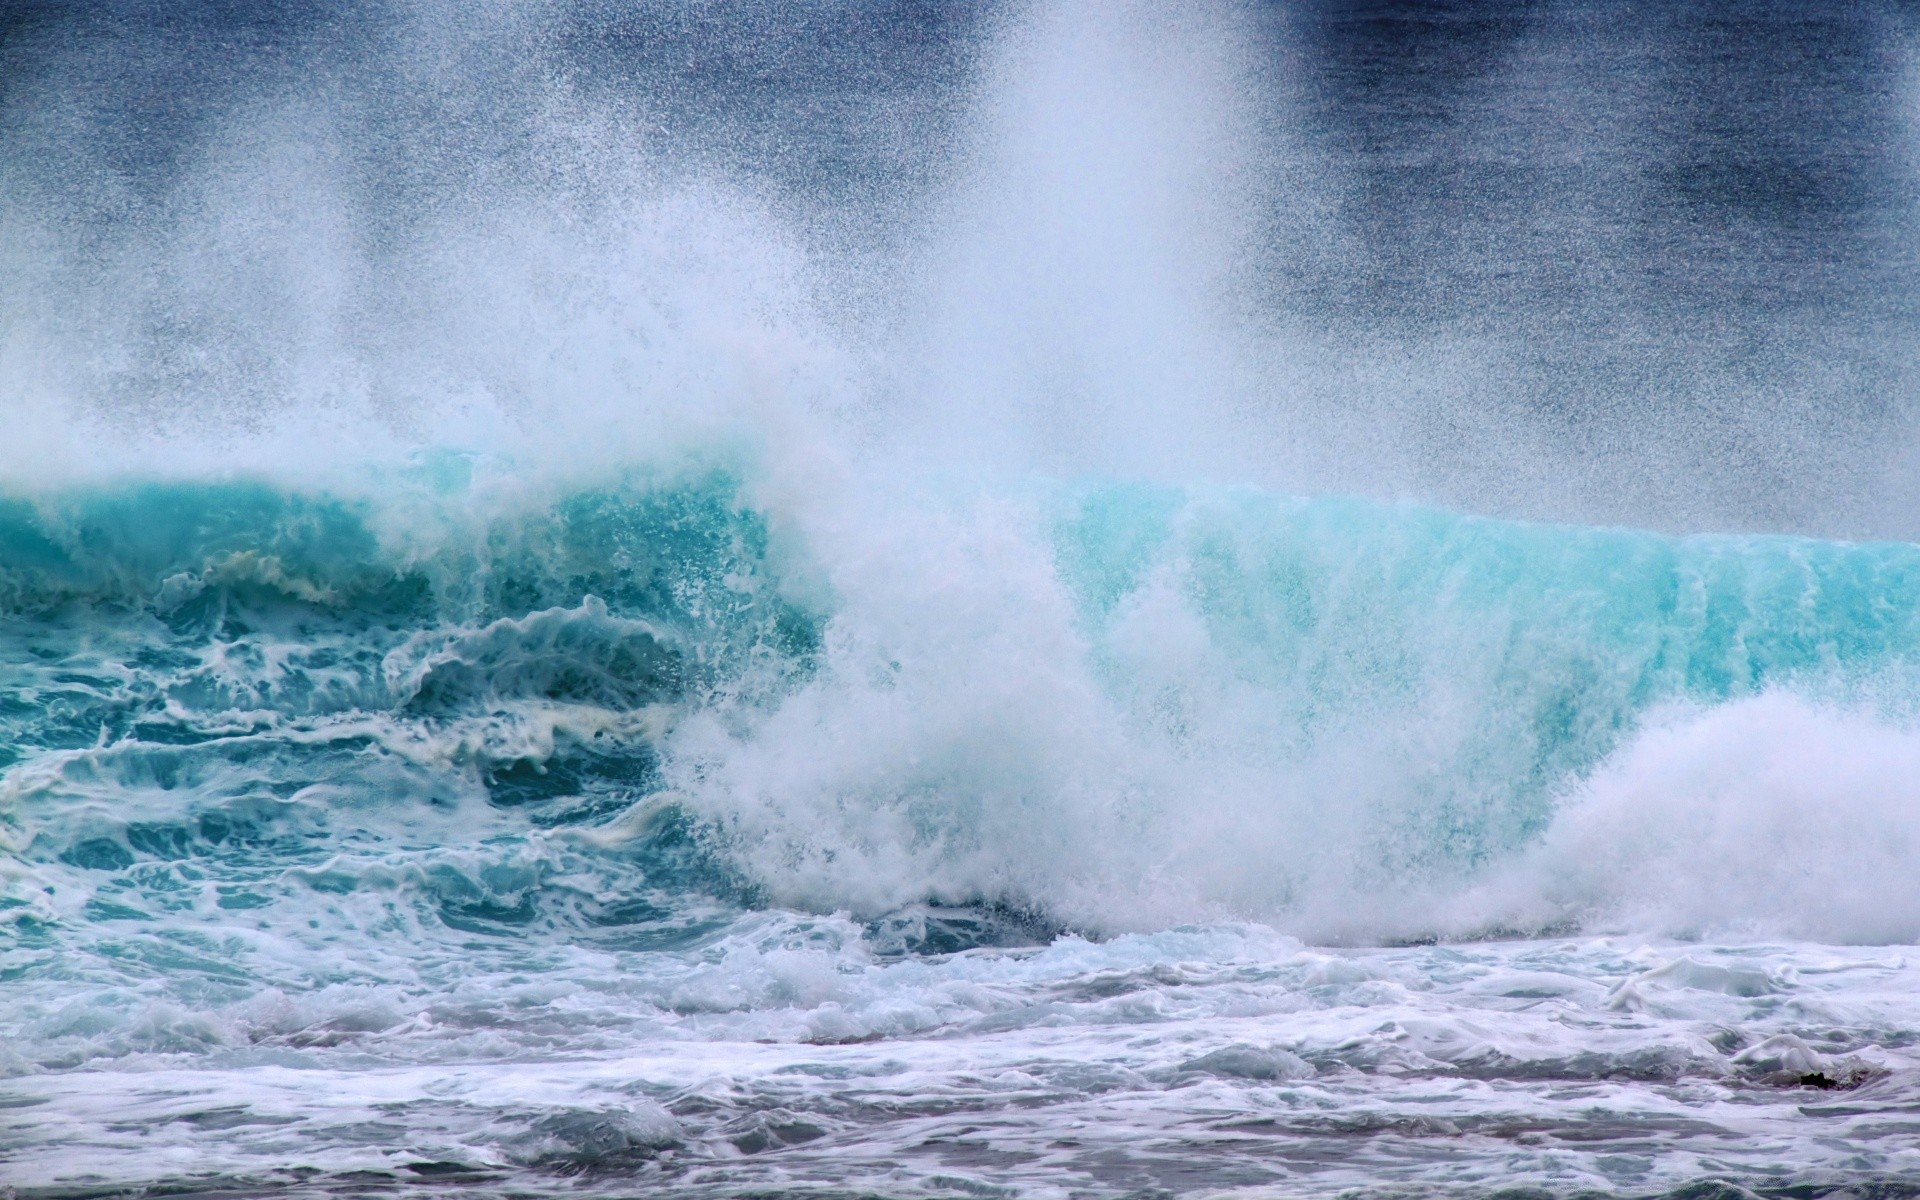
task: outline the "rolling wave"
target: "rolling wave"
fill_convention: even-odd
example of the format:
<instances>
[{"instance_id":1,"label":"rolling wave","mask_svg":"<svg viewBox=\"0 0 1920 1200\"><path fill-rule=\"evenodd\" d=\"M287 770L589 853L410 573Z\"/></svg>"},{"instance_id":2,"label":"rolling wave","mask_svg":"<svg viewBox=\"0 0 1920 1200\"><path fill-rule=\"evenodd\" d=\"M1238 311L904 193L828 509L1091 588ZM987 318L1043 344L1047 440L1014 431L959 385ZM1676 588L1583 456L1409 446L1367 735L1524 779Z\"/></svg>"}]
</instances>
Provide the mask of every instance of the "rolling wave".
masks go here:
<instances>
[{"instance_id":1,"label":"rolling wave","mask_svg":"<svg viewBox=\"0 0 1920 1200\"><path fill-rule=\"evenodd\" d=\"M328 907L339 937L377 937L377 919L332 896L404 894L408 926L509 934L547 927L665 937L716 906L783 904L879 921L928 903L1051 928L1107 933L1193 919L1256 919L1319 937L1369 939L1643 921L1670 931L1744 924L1842 940L1920 930L1920 906L1884 849L1911 839L1908 717L1920 644L1920 549L1910 546L1531 525L1373 501L1083 481L967 498L863 500L866 522L814 530L759 502L739 471L622 477L593 487L485 490L453 459L368 487L305 490L254 481L150 483L15 496L0 511L8 704L1 714L13 919L55 927ZM1713 873L1682 888L1669 879L1691 845Z\"/></svg>"}]
</instances>

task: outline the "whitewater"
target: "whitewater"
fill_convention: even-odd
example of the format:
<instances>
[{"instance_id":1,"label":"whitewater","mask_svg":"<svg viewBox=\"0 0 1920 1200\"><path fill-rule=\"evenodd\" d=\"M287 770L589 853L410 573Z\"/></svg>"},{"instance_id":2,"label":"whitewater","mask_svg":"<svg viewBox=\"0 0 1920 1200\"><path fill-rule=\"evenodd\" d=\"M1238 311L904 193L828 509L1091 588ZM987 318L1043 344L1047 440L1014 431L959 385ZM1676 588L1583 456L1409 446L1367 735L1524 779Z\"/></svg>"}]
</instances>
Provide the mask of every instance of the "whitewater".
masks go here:
<instances>
[{"instance_id":1,"label":"whitewater","mask_svg":"<svg viewBox=\"0 0 1920 1200\"><path fill-rule=\"evenodd\" d=\"M753 49L778 19L506 4L473 16L430 4L367 8L358 34L302 26L288 79L222 97L169 164L123 160L72 99L97 63L31 41L42 101L10 101L0 222L0 1193L9 1197L474 1195L479 1196L1905 1196L1920 1190L1920 544L1632 513L1644 467L1451 417L1442 431L1391 428L1396 407L1308 413L1332 358L1370 395L1402 371L1383 348L1248 314L1249 194L1282 190L1292 228L1327 229L1295 143L1248 148L1289 94L1253 67L1251 9L1091 3L994 9L908 86L835 138L694 117L791 99L745 86L683 101L643 72L635 100L593 91L587 44ZM810 175L827 150L919 182L888 196L858 164Z\"/></svg>"}]
</instances>

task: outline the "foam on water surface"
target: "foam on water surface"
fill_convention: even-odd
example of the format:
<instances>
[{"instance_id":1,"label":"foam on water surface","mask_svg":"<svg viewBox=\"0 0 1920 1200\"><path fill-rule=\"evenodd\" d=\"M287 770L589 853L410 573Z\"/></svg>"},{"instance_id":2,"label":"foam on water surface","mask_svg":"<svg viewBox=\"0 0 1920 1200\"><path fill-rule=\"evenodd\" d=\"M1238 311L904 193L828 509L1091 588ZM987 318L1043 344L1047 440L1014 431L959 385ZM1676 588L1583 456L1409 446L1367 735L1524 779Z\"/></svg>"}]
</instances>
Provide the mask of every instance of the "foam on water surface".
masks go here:
<instances>
[{"instance_id":1,"label":"foam on water surface","mask_svg":"<svg viewBox=\"0 0 1920 1200\"><path fill-rule=\"evenodd\" d=\"M840 1188L890 1194L1123 1194L1151 1185L1180 1193L1322 1194L1403 1188L1466 1196L1521 1182L1558 1191L1662 1192L1719 1176L1770 1191L1831 1188L1865 1176L1896 1187L1919 1165L1897 1112L1911 1102L1914 973L1900 952L1777 945L1731 950L1613 938L1325 953L1254 926L1194 927L1091 943L882 961L847 921L771 913L745 919L696 949L554 963L535 980L447 995L259 1002L227 1018L199 1055L151 1049L116 1069L30 1075L9 1085L8 1137L61 1151L15 1165L26 1195L143 1184L320 1195L439 1178L476 1194L559 1194L580 1187L667 1195Z\"/></svg>"}]
</instances>

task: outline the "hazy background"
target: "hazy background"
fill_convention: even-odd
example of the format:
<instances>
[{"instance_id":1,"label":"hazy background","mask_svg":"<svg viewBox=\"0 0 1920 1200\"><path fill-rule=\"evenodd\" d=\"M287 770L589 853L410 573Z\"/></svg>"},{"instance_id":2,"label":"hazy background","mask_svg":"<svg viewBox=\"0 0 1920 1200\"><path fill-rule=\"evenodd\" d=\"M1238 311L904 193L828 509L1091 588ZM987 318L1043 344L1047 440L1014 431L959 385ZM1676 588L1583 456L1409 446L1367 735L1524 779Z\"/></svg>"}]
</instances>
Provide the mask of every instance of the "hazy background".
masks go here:
<instances>
[{"instance_id":1,"label":"hazy background","mask_svg":"<svg viewBox=\"0 0 1920 1200\"><path fill-rule=\"evenodd\" d=\"M1001 4L888 2L0 3L0 412L16 431L55 423L186 437L268 433L292 414L326 410L411 440L457 440L464 422L418 416L456 394L510 411L558 391L698 396L733 336L701 335L748 311L770 371L868 447L936 446L991 457L1011 442L1040 471L1241 478L1295 490L1360 491L1554 519L1865 536L1920 537L1917 327L1916 8L1884 3Z\"/></svg>"}]
</instances>

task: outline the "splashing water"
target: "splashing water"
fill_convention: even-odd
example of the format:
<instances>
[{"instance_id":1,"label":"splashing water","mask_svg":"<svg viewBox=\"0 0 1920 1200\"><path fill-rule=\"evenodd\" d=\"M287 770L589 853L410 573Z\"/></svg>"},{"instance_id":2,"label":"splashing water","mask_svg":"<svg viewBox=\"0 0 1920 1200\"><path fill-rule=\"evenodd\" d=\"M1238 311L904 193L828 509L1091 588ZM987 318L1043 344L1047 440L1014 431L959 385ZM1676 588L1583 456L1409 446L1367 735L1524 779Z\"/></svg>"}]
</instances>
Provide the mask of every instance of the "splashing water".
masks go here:
<instances>
[{"instance_id":1,"label":"splashing water","mask_svg":"<svg viewBox=\"0 0 1920 1200\"><path fill-rule=\"evenodd\" d=\"M862 61L832 4L796 13L369 7L353 36L283 13L285 62L169 112L173 134L129 147L75 100L104 50L32 41L39 99L7 101L0 395L9 424L0 528L0 1180L17 1195L356 1194L446 1185L479 1195L817 1193L1038 1196L1383 1190L1805 1195L1920 1186L1897 1108L1912 1102L1920 992L1900 944L1920 938L1920 549L1907 542L1645 529L1494 515L1325 487L1305 421L1259 384L1286 349L1241 276L1266 190L1310 224L1315 181L1257 134L1285 94L1250 50L1259 14L1126 3L988 11L912 54ZM798 46L832 63L809 108L773 89ZM662 62L718 46L739 61L685 97Z\"/></svg>"}]
</instances>

